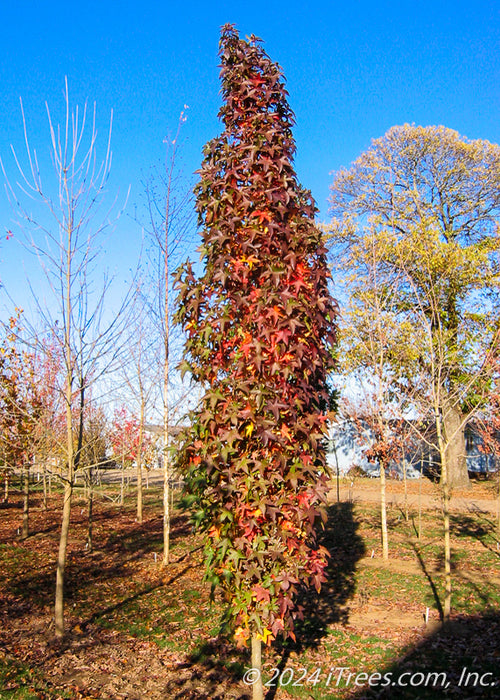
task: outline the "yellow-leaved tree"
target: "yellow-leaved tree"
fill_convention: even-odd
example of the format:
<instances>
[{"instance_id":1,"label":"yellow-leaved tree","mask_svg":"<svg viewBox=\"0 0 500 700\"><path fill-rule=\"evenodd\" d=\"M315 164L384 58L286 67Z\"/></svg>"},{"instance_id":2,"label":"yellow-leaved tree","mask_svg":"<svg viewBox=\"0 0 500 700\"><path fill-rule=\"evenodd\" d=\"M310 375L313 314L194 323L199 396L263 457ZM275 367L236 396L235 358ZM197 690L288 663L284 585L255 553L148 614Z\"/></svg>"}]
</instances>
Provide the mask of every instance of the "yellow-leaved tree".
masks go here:
<instances>
[{"instance_id":1,"label":"yellow-leaved tree","mask_svg":"<svg viewBox=\"0 0 500 700\"><path fill-rule=\"evenodd\" d=\"M488 388L489 374L485 361L497 340L499 323L498 286L498 223L500 215L500 146L481 140L470 141L449 128L404 125L391 128L350 166L336 174L332 185L331 204L334 217L331 229L332 244L338 250L335 258L346 271L355 272L359 267L367 237L384 241L374 255L379 280L391 280L396 274L401 276L389 309L414 330L408 342L420 351L402 368L413 398L416 387L420 389L421 408L433 419L437 411L445 442L448 482L450 487L468 486L464 428L480 404ZM424 327L430 335L421 334Z\"/></svg>"},{"instance_id":2,"label":"yellow-leaved tree","mask_svg":"<svg viewBox=\"0 0 500 700\"><path fill-rule=\"evenodd\" d=\"M449 617L451 606L451 554L449 504L452 489L469 485L464 430L476 412L488 403L493 373L491 359L498 351L500 318L499 277L500 147L485 141L469 141L446 127L418 127L406 125L390 129L348 168L335 175L331 196L334 218L330 231L337 266L346 273L350 313L344 315L343 338L363 341L354 343L344 342L346 351L344 363L366 383L378 377L377 386L383 386L386 405L379 398L378 415L388 415L396 397L421 442L437 455L442 493L445 572L445 593L442 616Z\"/></svg>"}]
</instances>

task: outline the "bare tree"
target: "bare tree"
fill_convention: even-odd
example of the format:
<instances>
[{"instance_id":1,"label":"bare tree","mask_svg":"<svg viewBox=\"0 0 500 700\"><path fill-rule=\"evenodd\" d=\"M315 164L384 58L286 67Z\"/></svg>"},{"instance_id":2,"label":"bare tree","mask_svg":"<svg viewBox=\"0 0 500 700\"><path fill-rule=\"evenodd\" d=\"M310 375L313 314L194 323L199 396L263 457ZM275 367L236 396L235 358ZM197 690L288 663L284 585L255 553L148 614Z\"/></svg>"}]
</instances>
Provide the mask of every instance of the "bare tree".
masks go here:
<instances>
[{"instance_id":1,"label":"bare tree","mask_svg":"<svg viewBox=\"0 0 500 700\"><path fill-rule=\"evenodd\" d=\"M147 420L153 416L155 404L161 394L158 390L161 385L162 377L162 362L158 355L158 335L153 316L150 312L148 297L148 291L144 284L148 281L143 279L138 282L131 310L129 331L131 336L128 345L128 357L121 369L129 409L133 412L138 428L134 450L134 455L137 473L137 522L143 522L143 499L142 488L144 460L146 453L151 452L147 448L150 441L146 434Z\"/></svg>"},{"instance_id":2,"label":"bare tree","mask_svg":"<svg viewBox=\"0 0 500 700\"><path fill-rule=\"evenodd\" d=\"M122 349L120 338L127 300L112 312L105 305L111 281L101 266L103 236L115 218L116 199L106 207L106 189L111 163L111 115L103 158L97 156L97 138L96 108L71 108L67 80L64 93L65 113L64 124L55 126L47 105L51 160L53 167L52 177L43 178L36 150L31 145L24 111L21 105L25 144L25 165L12 147L19 178L15 183L8 176L2 162L7 191L16 214L16 223L24 234L25 245L37 256L44 279L30 284L38 313L44 326L52 330L52 336L59 345L62 359L64 380L63 395L65 419L64 462L64 498L56 573L55 610L55 633L58 638L64 635L64 589L66 558L75 475L81 461L87 396L91 384L95 385L119 358ZM44 280L49 301L43 301L36 288Z\"/></svg>"},{"instance_id":3,"label":"bare tree","mask_svg":"<svg viewBox=\"0 0 500 700\"><path fill-rule=\"evenodd\" d=\"M366 232L363 245L350 247L338 265L351 272L355 267L356 275L351 274L346 282L348 297L340 323L341 339L339 357L340 369L344 382L349 385L351 394L354 389L356 398L349 397L349 391L342 392L341 413L358 426L360 435L365 437L365 457L380 467L380 510L382 551L384 560L389 558L386 500L386 474L391 463L401 456L401 427L407 398L395 389L399 379L401 362L406 364L407 345L405 335L405 327L399 320L393 310L393 299L397 294L401 275L397 273L389 276L380 273L380 258L385 254L386 240L374 230Z\"/></svg>"},{"instance_id":4,"label":"bare tree","mask_svg":"<svg viewBox=\"0 0 500 700\"><path fill-rule=\"evenodd\" d=\"M172 313L171 274L181 254L184 258L189 244L189 237L194 227L194 210L191 206L191 190L184 181L179 166L179 140L182 124L187 120L183 111L180 116L174 139L165 139L166 153L164 166L155 172L152 177L146 184L146 194L149 217L148 229L152 245L149 250L153 292L150 303L150 309L162 347L162 393L164 490L163 495L163 565L168 564L170 555L170 535L171 501L170 485L172 480L172 471L169 442L172 424L173 392L172 350L175 344L171 321ZM180 379L176 373L176 381Z\"/></svg>"}]
</instances>

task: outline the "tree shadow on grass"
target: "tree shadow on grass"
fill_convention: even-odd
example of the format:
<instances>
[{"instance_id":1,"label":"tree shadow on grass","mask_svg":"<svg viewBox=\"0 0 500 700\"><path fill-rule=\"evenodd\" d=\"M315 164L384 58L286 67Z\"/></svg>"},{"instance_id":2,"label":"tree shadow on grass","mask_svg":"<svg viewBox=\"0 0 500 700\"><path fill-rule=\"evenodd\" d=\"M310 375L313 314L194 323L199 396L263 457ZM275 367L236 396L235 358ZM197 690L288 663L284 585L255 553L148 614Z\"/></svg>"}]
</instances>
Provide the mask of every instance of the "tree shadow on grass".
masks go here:
<instances>
[{"instance_id":1,"label":"tree shadow on grass","mask_svg":"<svg viewBox=\"0 0 500 700\"><path fill-rule=\"evenodd\" d=\"M77 601L81 604L84 598L88 598L92 605L96 585L119 580L126 581L130 574L130 566L145 559L153 562L153 553L158 552L160 561L163 538L163 523L161 518L153 518L140 524L128 522L121 530L105 535L95 543L100 548L89 554L83 549L70 549L67 556L65 583L65 600L67 604ZM3 583L4 590L9 596L8 617L15 618L25 614L26 607L25 603L40 608L53 605L55 574L55 551L47 553L46 561L32 568L28 567L21 573L6 579ZM187 517L183 514L173 516L171 524L171 544L182 541L190 530ZM180 555L172 557L172 564L178 564L191 554L181 547ZM108 519L108 514L96 516L95 522ZM11 595L18 599L14 605ZM146 586L144 593L150 592Z\"/></svg>"},{"instance_id":2,"label":"tree shadow on grass","mask_svg":"<svg viewBox=\"0 0 500 700\"><path fill-rule=\"evenodd\" d=\"M86 619L79 623L82 626L93 623L101 618L111 614L119 610L124 608L131 603L138 600L151 593L159 589L164 588L168 589L168 587L181 578L193 567L189 564L167 580L162 580L153 584L149 584L141 588L133 594L124 598L109 606L97 610Z\"/></svg>"},{"instance_id":3,"label":"tree shadow on grass","mask_svg":"<svg viewBox=\"0 0 500 700\"><path fill-rule=\"evenodd\" d=\"M491 542L496 539L497 531L497 524L482 512L474 517L467 514L452 514L450 517L452 533L459 537L469 537L474 539L481 544L484 548L500 557L500 553L498 549L493 546Z\"/></svg>"},{"instance_id":4,"label":"tree shadow on grass","mask_svg":"<svg viewBox=\"0 0 500 700\"><path fill-rule=\"evenodd\" d=\"M330 554L329 564L326 572L327 578L319 594L315 591L305 590L300 591L297 600L297 605L303 607L303 619L296 623L296 642L288 641L284 643L277 640L273 654L278 654L280 668L285 668L292 650L300 652L303 648L318 646L327 632L328 625L347 621L348 613L346 605L355 592L355 569L357 561L364 555L365 549L362 539L358 533L358 524L354 519L352 503L340 502L328 508L328 519L320 538L320 543L327 548ZM242 679L245 668L249 667L249 650L238 650L233 643L220 636L200 645L180 669L178 676L166 689L171 700L207 698L211 700L231 698L246 699L251 697L251 689L244 686ZM272 700L277 688L271 688L266 696L267 700ZM267 651L263 648L263 662Z\"/></svg>"},{"instance_id":5,"label":"tree shadow on grass","mask_svg":"<svg viewBox=\"0 0 500 700\"><path fill-rule=\"evenodd\" d=\"M298 650L305 647L317 646L323 638L329 625L348 622L348 612L347 603L355 594L355 574L356 564L365 554L365 545L357 531L360 524L355 520L352 502L339 502L329 507L327 524L319 539L321 544L329 551L330 556L326 574L327 579L322 585L319 594L313 589L305 589L300 592L297 603L304 608L304 618L296 624L297 643L293 646Z\"/></svg>"},{"instance_id":6,"label":"tree shadow on grass","mask_svg":"<svg viewBox=\"0 0 500 700\"><path fill-rule=\"evenodd\" d=\"M439 594L438 588L432 576L432 573L427 565L419 547L412 541L411 545L422 571L426 578L429 584L437 611L439 615L440 620L444 621L444 613L443 608Z\"/></svg>"},{"instance_id":7,"label":"tree shadow on grass","mask_svg":"<svg viewBox=\"0 0 500 700\"><path fill-rule=\"evenodd\" d=\"M367 678L358 678L358 682L363 688L356 687L354 674L349 685L353 692L350 696L353 700L367 700L400 698L404 700L433 700L445 697L488 700L498 699L500 695L500 669L499 665L500 633L500 612L495 612L478 616L458 616L425 638L420 644L407 648L390 664L379 670L377 676L371 675L370 688ZM349 669L355 673L361 673L365 669Z\"/></svg>"},{"instance_id":8,"label":"tree shadow on grass","mask_svg":"<svg viewBox=\"0 0 500 700\"><path fill-rule=\"evenodd\" d=\"M109 535L104 546L107 552L126 552L141 556L149 553L160 552L163 546L163 517L158 517L148 521L146 528L143 524L135 523L125 532L116 531ZM171 529L170 540L171 544L188 537L193 531L186 515L182 513L173 515L170 524Z\"/></svg>"},{"instance_id":9,"label":"tree shadow on grass","mask_svg":"<svg viewBox=\"0 0 500 700\"><path fill-rule=\"evenodd\" d=\"M326 572L327 580L323 583L319 594L313 589L305 589L300 592L297 602L303 609L303 619L296 623L296 641L288 640L280 645L281 658L277 667L280 673L285 669L292 651L299 653L305 649L318 647L328 632L328 626L337 623L348 623L348 602L355 594L355 571L357 562L365 555L365 546L361 536L357 532L359 525L354 516L352 502L337 502L328 508L328 519L324 531L319 539L321 544L326 547L330 555L329 563ZM266 700L273 700L278 686L273 686L267 693Z\"/></svg>"}]
</instances>

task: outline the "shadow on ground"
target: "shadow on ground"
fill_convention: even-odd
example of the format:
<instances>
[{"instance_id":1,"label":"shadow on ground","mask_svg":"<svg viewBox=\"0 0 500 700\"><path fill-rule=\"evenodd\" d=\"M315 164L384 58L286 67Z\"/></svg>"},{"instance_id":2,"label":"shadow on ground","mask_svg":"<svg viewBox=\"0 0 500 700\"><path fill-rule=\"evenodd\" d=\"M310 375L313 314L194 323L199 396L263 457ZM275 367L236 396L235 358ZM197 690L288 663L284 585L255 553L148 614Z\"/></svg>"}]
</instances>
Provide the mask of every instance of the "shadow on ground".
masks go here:
<instances>
[{"instance_id":1,"label":"shadow on ground","mask_svg":"<svg viewBox=\"0 0 500 700\"><path fill-rule=\"evenodd\" d=\"M87 553L82 545L84 540L80 536L80 546L72 545L67 554L65 585L65 601L69 605L74 601L82 601L85 597L94 600L95 587L117 579L127 580L129 576L129 566L144 559L153 561L155 551L160 557L163 539L163 522L161 517L146 519L140 524L125 516L122 529L95 538L95 551ZM10 601L8 614L11 619L25 614L26 606L52 606L54 591L56 550L54 544L52 550L47 550L45 563L40 563L33 569L23 568L17 576L5 579L2 583L5 593L15 596L17 600L16 604ZM171 546L184 539L191 530L187 516L183 514L176 514L171 520ZM154 589L146 585L120 602L118 607L123 606L127 601L136 599L141 593L145 594ZM94 515L94 525L114 518L112 513L105 512ZM103 605L95 612L92 619L96 618L110 610L109 606ZM84 521L85 516L74 507L74 520ZM48 528L30 536L30 539L45 534Z\"/></svg>"},{"instance_id":2,"label":"shadow on ground","mask_svg":"<svg viewBox=\"0 0 500 700\"><path fill-rule=\"evenodd\" d=\"M364 688L356 690L354 675L349 685L353 690L352 699L368 700L396 698L406 700L433 700L442 697L489 700L498 699L500 695L500 612L493 612L482 616L457 617L428 636L418 645L403 651L399 658L378 672L382 678L372 677L372 687L368 688L367 678L362 678ZM364 669L349 669L359 674Z\"/></svg>"},{"instance_id":3,"label":"shadow on ground","mask_svg":"<svg viewBox=\"0 0 500 700\"><path fill-rule=\"evenodd\" d=\"M296 624L297 643L293 646L298 650L307 646L318 645L324 637L328 626L340 622L345 624L348 620L348 602L355 594L355 571L357 562L365 555L365 548L362 538L357 532L359 525L354 518L352 502L339 502L329 507L327 524L319 542L328 549L330 555L329 564L326 572L327 580L323 583L319 594L313 589L303 590L297 601L304 609L304 619Z\"/></svg>"},{"instance_id":4,"label":"shadow on ground","mask_svg":"<svg viewBox=\"0 0 500 700\"><path fill-rule=\"evenodd\" d=\"M320 593L310 589L302 591L297 602L303 609L303 619L296 624L296 643L289 640L282 644L280 661L277 667L281 673L287 666L292 651L300 652L306 648L317 647L327 633L328 626L337 623L348 623L348 602L355 594L355 571L357 562L365 555L365 547L362 539L357 531L359 526L354 517L352 502L339 502L329 506L327 523L320 539L321 544L328 549L330 555L326 582L322 584ZM277 685L268 691L265 700L273 700L277 690Z\"/></svg>"},{"instance_id":5,"label":"shadow on ground","mask_svg":"<svg viewBox=\"0 0 500 700\"><path fill-rule=\"evenodd\" d=\"M301 591L296 603L303 608L303 619L296 624L296 642L274 643L279 657L279 666L285 668L292 650L299 651L304 648L319 645L329 625L347 620L348 614L347 604L355 591L355 565L365 552L362 539L358 533L358 523L354 520L352 503L340 502L329 507L327 524L320 538L321 544L327 548L330 554L327 578L319 594L314 591ZM251 689L245 689L241 680L245 668L249 667L249 650L236 651L234 644L219 638L204 644L195 652L183 666L177 678L169 683L166 692L172 700L200 699L221 700L228 698L243 700L251 697ZM274 687L266 694L266 700L272 700L276 691ZM198 686L203 678L203 690ZM267 653L263 649L263 663Z\"/></svg>"}]
</instances>

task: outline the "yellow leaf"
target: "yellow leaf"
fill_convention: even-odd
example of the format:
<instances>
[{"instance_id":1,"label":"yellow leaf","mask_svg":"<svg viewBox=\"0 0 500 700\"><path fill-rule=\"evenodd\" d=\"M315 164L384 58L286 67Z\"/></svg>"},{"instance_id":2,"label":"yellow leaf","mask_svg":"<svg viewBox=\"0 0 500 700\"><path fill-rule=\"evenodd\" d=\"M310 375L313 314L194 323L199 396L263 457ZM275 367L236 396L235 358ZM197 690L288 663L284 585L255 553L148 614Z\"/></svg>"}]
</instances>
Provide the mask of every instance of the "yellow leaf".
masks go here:
<instances>
[{"instance_id":1,"label":"yellow leaf","mask_svg":"<svg viewBox=\"0 0 500 700\"><path fill-rule=\"evenodd\" d=\"M271 631L266 628L264 628L264 630L262 634L257 634L257 638L264 642L266 645L270 645L271 643L275 638Z\"/></svg>"}]
</instances>

